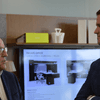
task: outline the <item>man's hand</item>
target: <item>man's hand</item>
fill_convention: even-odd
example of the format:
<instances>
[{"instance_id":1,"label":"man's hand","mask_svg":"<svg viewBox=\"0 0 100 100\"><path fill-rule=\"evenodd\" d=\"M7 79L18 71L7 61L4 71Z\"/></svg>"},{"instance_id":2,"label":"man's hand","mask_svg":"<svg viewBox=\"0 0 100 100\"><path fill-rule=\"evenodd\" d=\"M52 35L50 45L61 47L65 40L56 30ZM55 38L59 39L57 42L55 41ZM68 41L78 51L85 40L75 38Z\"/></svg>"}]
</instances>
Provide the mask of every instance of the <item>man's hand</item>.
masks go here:
<instances>
[{"instance_id":1,"label":"man's hand","mask_svg":"<svg viewBox=\"0 0 100 100\"><path fill-rule=\"evenodd\" d=\"M87 100L88 100L93 97L95 97L95 95L91 95L89 96L88 96Z\"/></svg>"}]
</instances>

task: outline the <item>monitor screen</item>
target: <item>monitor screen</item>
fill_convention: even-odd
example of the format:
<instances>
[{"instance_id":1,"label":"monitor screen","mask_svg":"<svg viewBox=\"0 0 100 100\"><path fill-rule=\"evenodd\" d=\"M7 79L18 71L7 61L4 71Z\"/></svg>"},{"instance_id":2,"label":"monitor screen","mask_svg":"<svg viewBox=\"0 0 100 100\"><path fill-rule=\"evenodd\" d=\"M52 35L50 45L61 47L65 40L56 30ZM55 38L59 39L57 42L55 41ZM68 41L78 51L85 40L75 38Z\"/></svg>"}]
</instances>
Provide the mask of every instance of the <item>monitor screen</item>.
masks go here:
<instances>
[{"instance_id":1,"label":"monitor screen","mask_svg":"<svg viewBox=\"0 0 100 100\"><path fill-rule=\"evenodd\" d=\"M23 49L23 64L24 70L23 68L24 74L24 99L27 100L74 100L78 92L85 81L87 77L90 67L91 63L96 60L100 58L100 49Z\"/></svg>"}]
</instances>

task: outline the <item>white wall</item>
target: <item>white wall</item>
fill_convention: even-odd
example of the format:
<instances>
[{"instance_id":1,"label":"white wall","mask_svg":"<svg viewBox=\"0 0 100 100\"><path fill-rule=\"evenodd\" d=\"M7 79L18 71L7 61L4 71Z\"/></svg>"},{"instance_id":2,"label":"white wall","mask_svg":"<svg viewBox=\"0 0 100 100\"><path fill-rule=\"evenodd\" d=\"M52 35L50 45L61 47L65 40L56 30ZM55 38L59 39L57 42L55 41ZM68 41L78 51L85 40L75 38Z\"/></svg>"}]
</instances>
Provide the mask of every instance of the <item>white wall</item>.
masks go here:
<instances>
[{"instance_id":1,"label":"white wall","mask_svg":"<svg viewBox=\"0 0 100 100\"><path fill-rule=\"evenodd\" d=\"M85 9L85 1L83 0L2 0L2 13L7 14L21 14L36 15L40 15L55 16L60 16L75 17L84 17L82 16L86 17L85 11L84 7Z\"/></svg>"},{"instance_id":2,"label":"white wall","mask_svg":"<svg viewBox=\"0 0 100 100\"><path fill-rule=\"evenodd\" d=\"M2 0L0 0L0 15L2 12Z\"/></svg>"},{"instance_id":3,"label":"white wall","mask_svg":"<svg viewBox=\"0 0 100 100\"><path fill-rule=\"evenodd\" d=\"M96 14L95 14L98 9L100 9L100 0L2 0L2 13L5 14L19 14L36 15L41 15L54 16L58 16L75 17L87 17L96 18ZM1 4L0 2L0 6L1 8Z\"/></svg>"},{"instance_id":4,"label":"white wall","mask_svg":"<svg viewBox=\"0 0 100 100\"><path fill-rule=\"evenodd\" d=\"M85 6L86 12L86 16L89 18L96 18L96 13L100 8L100 0L85 0L86 2L85 1L86 7Z\"/></svg>"}]
</instances>

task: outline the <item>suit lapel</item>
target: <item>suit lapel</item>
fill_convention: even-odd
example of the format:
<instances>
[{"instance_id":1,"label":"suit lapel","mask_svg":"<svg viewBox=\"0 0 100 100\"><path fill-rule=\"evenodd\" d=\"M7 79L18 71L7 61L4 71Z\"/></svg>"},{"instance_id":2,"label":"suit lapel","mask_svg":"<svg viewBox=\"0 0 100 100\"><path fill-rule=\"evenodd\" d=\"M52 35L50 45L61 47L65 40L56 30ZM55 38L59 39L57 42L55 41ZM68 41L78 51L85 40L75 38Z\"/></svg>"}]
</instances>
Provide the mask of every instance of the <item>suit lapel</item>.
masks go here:
<instances>
[{"instance_id":1,"label":"suit lapel","mask_svg":"<svg viewBox=\"0 0 100 100\"><path fill-rule=\"evenodd\" d=\"M1 76L2 81L4 86L5 92L7 96L8 100L12 100L12 99L11 95L12 97L10 89L9 79L5 73L5 72L4 70Z\"/></svg>"}]
</instances>

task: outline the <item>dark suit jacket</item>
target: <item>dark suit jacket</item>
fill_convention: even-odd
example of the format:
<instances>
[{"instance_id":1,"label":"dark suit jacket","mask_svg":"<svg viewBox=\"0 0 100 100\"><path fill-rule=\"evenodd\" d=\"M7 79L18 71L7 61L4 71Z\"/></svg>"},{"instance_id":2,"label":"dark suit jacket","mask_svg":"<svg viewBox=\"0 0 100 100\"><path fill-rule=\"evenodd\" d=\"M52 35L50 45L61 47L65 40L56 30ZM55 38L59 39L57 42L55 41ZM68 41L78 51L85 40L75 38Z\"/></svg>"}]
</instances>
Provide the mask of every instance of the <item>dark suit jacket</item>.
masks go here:
<instances>
[{"instance_id":1,"label":"dark suit jacket","mask_svg":"<svg viewBox=\"0 0 100 100\"><path fill-rule=\"evenodd\" d=\"M93 95L97 96L92 99L93 100L100 100L100 59L98 59L92 63L90 68L89 73L85 82L78 93L75 99L73 100L86 100L89 95Z\"/></svg>"},{"instance_id":2,"label":"dark suit jacket","mask_svg":"<svg viewBox=\"0 0 100 100\"><path fill-rule=\"evenodd\" d=\"M2 74L1 77L4 87L8 100L23 100L23 98L22 91L17 78L13 73L5 71L4 69Z\"/></svg>"}]
</instances>

